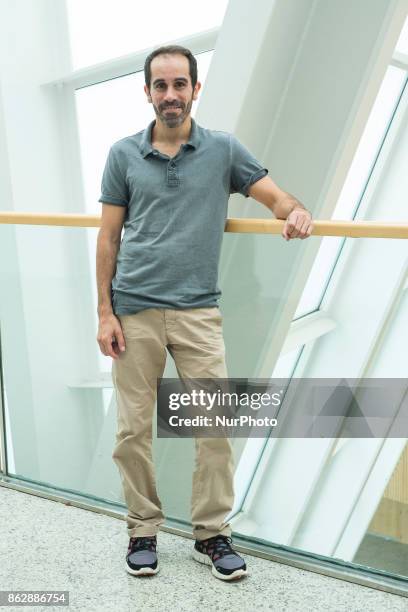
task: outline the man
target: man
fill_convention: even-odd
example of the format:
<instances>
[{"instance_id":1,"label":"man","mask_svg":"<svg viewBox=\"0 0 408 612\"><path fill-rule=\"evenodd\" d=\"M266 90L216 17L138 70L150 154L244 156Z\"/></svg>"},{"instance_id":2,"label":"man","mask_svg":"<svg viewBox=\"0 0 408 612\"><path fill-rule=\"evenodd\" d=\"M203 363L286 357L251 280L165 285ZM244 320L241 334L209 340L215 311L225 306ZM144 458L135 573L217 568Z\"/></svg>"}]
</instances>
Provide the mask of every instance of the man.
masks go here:
<instances>
[{"instance_id":1,"label":"man","mask_svg":"<svg viewBox=\"0 0 408 612\"><path fill-rule=\"evenodd\" d=\"M192 102L197 99L201 84L197 80L197 62L189 50L179 46L158 48L146 58L144 91L157 116L145 130L116 142L110 149L102 180L102 217L97 246L97 270L99 326L97 338L102 354L113 357L112 374L118 407L118 431L112 456L119 469L128 510L127 528L130 539L126 559L126 570L133 575L154 574L159 570L156 548L156 535L165 517L157 494L151 450L153 409L155 404L157 379L163 375L167 349L174 360L181 378L227 378L221 316L217 302L221 293L217 285L218 264L230 192L239 192L266 205L277 218L286 219L282 234L286 240L308 237L312 231L311 215L296 198L283 191L267 176L267 171L232 134L202 128L191 117ZM193 558L212 567L212 574L221 580L232 580L247 575L246 563L232 548L231 527L225 520L233 505L233 458L230 440L225 438L195 438L196 462L193 478L191 513L195 541Z\"/></svg>"}]
</instances>

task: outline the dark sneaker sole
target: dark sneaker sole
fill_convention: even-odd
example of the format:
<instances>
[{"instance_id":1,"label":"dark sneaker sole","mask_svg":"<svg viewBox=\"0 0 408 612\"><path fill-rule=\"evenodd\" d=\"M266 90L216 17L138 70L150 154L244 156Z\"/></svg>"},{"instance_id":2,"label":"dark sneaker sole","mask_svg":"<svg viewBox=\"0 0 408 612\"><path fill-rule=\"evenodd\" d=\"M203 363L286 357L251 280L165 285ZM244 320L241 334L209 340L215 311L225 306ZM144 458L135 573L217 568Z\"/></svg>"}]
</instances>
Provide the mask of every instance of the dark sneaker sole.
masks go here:
<instances>
[{"instance_id":1,"label":"dark sneaker sole","mask_svg":"<svg viewBox=\"0 0 408 612\"><path fill-rule=\"evenodd\" d=\"M145 576L157 574L159 570L159 565L154 569L150 567L144 567L137 570L135 570L129 567L127 563L126 564L126 571L130 574L136 576Z\"/></svg>"},{"instance_id":2,"label":"dark sneaker sole","mask_svg":"<svg viewBox=\"0 0 408 612\"><path fill-rule=\"evenodd\" d=\"M243 569L238 569L230 574L226 575L218 572L209 556L207 554L201 553L194 548L192 553L193 559L200 563L211 566L212 568L211 570L213 575L217 578L226 581L238 580L243 577L248 575L248 571Z\"/></svg>"}]
</instances>

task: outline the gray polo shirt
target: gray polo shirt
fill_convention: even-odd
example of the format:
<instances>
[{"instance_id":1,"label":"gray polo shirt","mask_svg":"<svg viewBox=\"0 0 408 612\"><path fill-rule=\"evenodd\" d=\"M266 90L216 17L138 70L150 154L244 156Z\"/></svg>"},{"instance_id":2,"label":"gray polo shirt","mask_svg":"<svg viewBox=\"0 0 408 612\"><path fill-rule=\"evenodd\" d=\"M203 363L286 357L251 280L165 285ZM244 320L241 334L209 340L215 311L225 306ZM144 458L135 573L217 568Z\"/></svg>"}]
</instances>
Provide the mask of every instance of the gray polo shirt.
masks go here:
<instances>
[{"instance_id":1,"label":"gray polo shirt","mask_svg":"<svg viewBox=\"0 0 408 612\"><path fill-rule=\"evenodd\" d=\"M103 175L101 194L99 201L127 208L124 224L124 231L117 259L116 272L112 282L112 302L114 314L130 314L152 307L181 309L186 308L216 306L221 294L218 284L218 267L230 193L238 192L247 197L249 186L269 173L231 133L203 128L192 119L190 138L172 158L152 148L151 135L155 120L144 130L116 142L110 149Z\"/></svg>"}]
</instances>

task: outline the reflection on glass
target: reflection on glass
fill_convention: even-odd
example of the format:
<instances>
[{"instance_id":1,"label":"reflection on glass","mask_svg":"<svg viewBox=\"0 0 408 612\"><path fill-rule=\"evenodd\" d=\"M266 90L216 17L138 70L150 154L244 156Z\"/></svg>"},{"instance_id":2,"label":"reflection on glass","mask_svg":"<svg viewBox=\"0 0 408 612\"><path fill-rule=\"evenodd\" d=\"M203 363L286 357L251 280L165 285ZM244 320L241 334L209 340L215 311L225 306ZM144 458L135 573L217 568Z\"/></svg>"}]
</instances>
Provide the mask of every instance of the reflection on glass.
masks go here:
<instances>
[{"instance_id":1,"label":"reflection on glass","mask_svg":"<svg viewBox=\"0 0 408 612\"><path fill-rule=\"evenodd\" d=\"M192 2L188 0L178 0L176 4L163 0L156 0L152 3L129 0L67 0L67 7L73 69L75 69L108 60L112 58L168 43L180 38L221 26L228 0L206 0L206 2Z\"/></svg>"}]
</instances>

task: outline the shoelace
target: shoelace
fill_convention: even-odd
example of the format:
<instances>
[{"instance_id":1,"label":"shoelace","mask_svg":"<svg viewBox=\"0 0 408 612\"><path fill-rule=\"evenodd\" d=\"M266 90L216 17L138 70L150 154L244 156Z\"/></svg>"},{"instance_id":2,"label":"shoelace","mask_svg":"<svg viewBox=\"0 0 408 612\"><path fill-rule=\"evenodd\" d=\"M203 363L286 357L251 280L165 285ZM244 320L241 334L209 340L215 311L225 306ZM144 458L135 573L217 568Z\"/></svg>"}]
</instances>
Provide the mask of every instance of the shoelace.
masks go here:
<instances>
[{"instance_id":1,"label":"shoelace","mask_svg":"<svg viewBox=\"0 0 408 612\"><path fill-rule=\"evenodd\" d=\"M207 540L205 546L206 551L211 557L213 561L217 560L222 557L228 554L236 554L234 550L231 548L232 540L230 537L224 536L216 536Z\"/></svg>"},{"instance_id":2,"label":"shoelace","mask_svg":"<svg viewBox=\"0 0 408 612\"><path fill-rule=\"evenodd\" d=\"M133 552L141 550L149 550L155 552L156 548L156 537L131 537L129 545L128 552Z\"/></svg>"}]
</instances>

